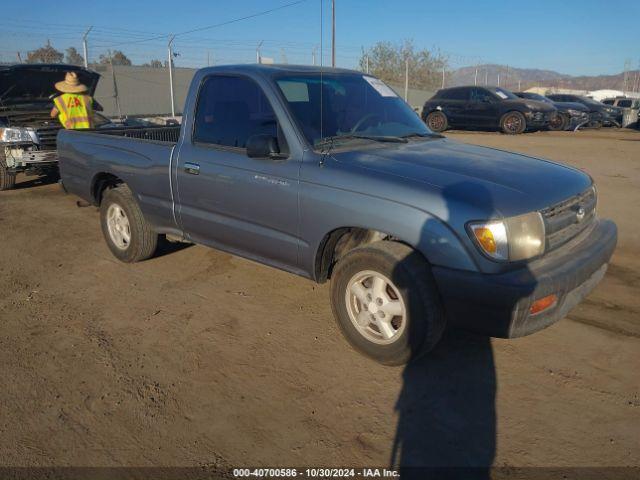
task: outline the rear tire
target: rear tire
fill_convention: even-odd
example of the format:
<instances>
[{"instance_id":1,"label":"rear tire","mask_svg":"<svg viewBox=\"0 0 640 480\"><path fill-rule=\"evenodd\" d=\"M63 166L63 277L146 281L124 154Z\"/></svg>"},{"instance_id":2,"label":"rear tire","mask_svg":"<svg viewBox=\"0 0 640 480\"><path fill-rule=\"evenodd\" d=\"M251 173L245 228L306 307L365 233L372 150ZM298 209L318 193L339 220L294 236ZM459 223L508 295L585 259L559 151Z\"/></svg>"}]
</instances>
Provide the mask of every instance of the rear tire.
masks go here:
<instances>
[{"instance_id":1,"label":"rear tire","mask_svg":"<svg viewBox=\"0 0 640 480\"><path fill-rule=\"evenodd\" d=\"M448 127L448 119L446 115L441 111L433 111L428 114L425 120L425 122L431 131L438 133L445 131Z\"/></svg>"},{"instance_id":2,"label":"rear tire","mask_svg":"<svg viewBox=\"0 0 640 480\"><path fill-rule=\"evenodd\" d=\"M549 130L554 131L562 131L566 130L569 123L569 118L562 114L558 113L549 122L549 127L548 125Z\"/></svg>"},{"instance_id":3,"label":"rear tire","mask_svg":"<svg viewBox=\"0 0 640 480\"><path fill-rule=\"evenodd\" d=\"M331 300L334 316L341 330L351 345L365 355L383 364L390 365L400 365L415 359L433 349L442 336L446 322L435 283L428 263L420 253L401 243L390 241L380 241L351 251L339 260L332 273L331 286Z\"/></svg>"},{"instance_id":4,"label":"rear tire","mask_svg":"<svg viewBox=\"0 0 640 480\"><path fill-rule=\"evenodd\" d=\"M7 166L5 157L3 153L0 153L0 191L9 190L14 188L16 179L16 174L9 171Z\"/></svg>"},{"instance_id":5,"label":"rear tire","mask_svg":"<svg viewBox=\"0 0 640 480\"><path fill-rule=\"evenodd\" d=\"M508 134L520 134L524 132L526 128L526 120L523 114L519 112L515 111L511 111L504 114L500 121L500 126L503 133Z\"/></svg>"},{"instance_id":6,"label":"rear tire","mask_svg":"<svg viewBox=\"0 0 640 480\"><path fill-rule=\"evenodd\" d=\"M101 226L107 245L115 257L126 263L132 263L148 259L154 254L157 246L158 236L145 219L130 189L125 185L120 185L108 190L104 193L100 207Z\"/></svg>"}]
</instances>

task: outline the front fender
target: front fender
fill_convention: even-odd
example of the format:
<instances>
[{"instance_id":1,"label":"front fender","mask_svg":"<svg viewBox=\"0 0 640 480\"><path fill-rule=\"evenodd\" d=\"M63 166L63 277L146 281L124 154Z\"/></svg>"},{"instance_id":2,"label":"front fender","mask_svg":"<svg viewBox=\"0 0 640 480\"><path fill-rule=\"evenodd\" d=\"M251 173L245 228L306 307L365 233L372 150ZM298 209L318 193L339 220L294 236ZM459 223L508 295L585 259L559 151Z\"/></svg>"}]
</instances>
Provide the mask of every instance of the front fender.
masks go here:
<instances>
[{"instance_id":1,"label":"front fender","mask_svg":"<svg viewBox=\"0 0 640 480\"><path fill-rule=\"evenodd\" d=\"M316 257L327 236L337 229L351 227L380 231L398 239L406 243L422 253L431 264L460 270L477 271L478 269L472 257L454 231L441 220L427 212L411 206L382 198L315 184L307 184L302 187L303 194L300 199L301 225L301 237L300 260L304 270L314 277Z\"/></svg>"}]
</instances>

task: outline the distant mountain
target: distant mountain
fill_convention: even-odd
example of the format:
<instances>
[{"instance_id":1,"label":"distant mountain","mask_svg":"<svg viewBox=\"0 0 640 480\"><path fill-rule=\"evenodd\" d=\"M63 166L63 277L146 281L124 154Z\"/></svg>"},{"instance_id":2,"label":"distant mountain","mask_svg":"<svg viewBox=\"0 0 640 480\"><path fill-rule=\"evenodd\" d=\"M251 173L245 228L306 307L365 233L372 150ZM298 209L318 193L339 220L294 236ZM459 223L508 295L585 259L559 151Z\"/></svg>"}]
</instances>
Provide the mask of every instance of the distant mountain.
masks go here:
<instances>
[{"instance_id":1,"label":"distant mountain","mask_svg":"<svg viewBox=\"0 0 640 480\"><path fill-rule=\"evenodd\" d=\"M462 67L451 72L449 77L450 85L454 86L465 85L473 85L475 81L477 68L477 84L484 85L486 80L489 85L500 85L513 90L529 88L535 86L587 90L609 89L624 90L624 73L612 75L588 76L573 76L549 70L516 68L503 65L485 64L485 65ZM627 90L633 90L640 91L640 70L627 72Z\"/></svg>"}]
</instances>

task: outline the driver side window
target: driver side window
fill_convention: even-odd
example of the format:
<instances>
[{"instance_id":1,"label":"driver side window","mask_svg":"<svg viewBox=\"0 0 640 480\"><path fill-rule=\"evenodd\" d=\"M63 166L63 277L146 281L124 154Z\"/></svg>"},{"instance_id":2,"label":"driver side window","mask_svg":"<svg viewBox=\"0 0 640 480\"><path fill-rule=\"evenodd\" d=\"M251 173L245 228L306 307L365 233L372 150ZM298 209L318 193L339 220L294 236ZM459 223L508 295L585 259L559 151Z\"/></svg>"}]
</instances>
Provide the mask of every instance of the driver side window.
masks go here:
<instances>
[{"instance_id":1,"label":"driver side window","mask_svg":"<svg viewBox=\"0 0 640 480\"><path fill-rule=\"evenodd\" d=\"M200 89L196 111L193 141L197 142L230 147L246 148L246 144L249 137L260 134L266 134L274 137L278 137L278 126L276 116L261 88L252 80L247 77L214 75L206 78Z\"/></svg>"},{"instance_id":2,"label":"driver side window","mask_svg":"<svg viewBox=\"0 0 640 480\"><path fill-rule=\"evenodd\" d=\"M474 102L492 101L492 96L486 90L478 88L473 88L471 92L471 101Z\"/></svg>"}]
</instances>

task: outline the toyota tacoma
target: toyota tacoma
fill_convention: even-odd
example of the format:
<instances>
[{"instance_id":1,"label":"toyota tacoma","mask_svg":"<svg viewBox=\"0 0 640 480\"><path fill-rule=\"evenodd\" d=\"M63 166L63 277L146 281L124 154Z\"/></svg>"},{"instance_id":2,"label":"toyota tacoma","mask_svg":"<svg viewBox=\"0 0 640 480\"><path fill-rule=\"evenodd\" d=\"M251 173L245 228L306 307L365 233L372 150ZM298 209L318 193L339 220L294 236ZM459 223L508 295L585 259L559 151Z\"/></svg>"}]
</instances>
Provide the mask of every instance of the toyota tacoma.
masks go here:
<instances>
[{"instance_id":1,"label":"toyota tacoma","mask_svg":"<svg viewBox=\"0 0 640 480\"><path fill-rule=\"evenodd\" d=\"M109 129L103 132L61 131L58 136L61 175L66 190L99 207L101 227L109 250L123 262L137 262L153 256L159 236L209 246L321 282L331 280L330 301L338 325L353 347L384 364L403 364L434 348L447 324L498 337L519 337L539 330L562 318L601 281L616 244L616 224L597 215L597 190L590 176L574 168L543 159L460 143L431 132L415 113L393 90L377 78L355 71L313 67L242 65L204 68L195 74L187 98L181 127Z\"/></svg>"}]
</instances>

